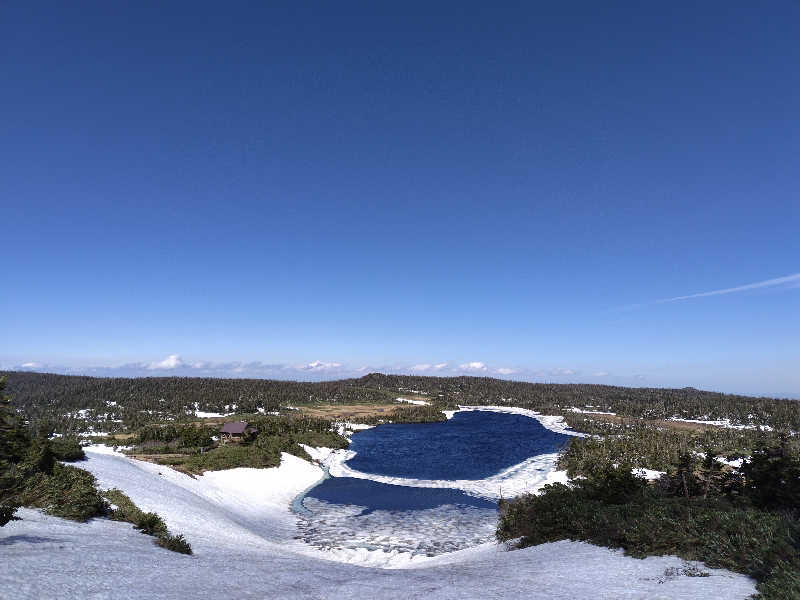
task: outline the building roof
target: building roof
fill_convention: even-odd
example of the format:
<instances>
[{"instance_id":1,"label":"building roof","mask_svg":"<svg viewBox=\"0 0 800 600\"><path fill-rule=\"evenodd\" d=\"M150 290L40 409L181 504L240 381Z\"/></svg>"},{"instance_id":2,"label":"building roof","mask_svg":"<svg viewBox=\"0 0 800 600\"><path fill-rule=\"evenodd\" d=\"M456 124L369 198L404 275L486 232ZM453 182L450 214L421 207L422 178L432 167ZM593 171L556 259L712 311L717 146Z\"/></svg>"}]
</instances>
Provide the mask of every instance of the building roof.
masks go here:
<instances>
[{"instance_id":1,"label":"building roof","mask_svg":"<svg viewBox=\"0 0 800 600\"><path fill-rule=\"evenodd\" d=\"M248 427L248 422L226 422L221 429L221 433L238 434L243 434Z\"/></svg>"}]
</instances>

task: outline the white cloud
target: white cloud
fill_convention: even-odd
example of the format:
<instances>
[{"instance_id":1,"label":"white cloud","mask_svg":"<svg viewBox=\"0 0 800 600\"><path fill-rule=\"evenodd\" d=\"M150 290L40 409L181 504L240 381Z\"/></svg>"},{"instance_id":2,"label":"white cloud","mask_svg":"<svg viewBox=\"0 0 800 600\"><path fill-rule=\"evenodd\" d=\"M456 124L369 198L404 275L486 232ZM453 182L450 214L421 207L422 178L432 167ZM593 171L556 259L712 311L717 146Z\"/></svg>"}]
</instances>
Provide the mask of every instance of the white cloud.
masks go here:
<instances>
[{"instance_id":1,"label":"white cloud","mask_svg":"<svg viewBox=\"0 0 800 600\"><path fill-rule=\"evenodd\" d=\"M146 368L152 370L162 370L160 369L168 370L177 368L187 366L177 354L167 356L167 358L159 362L150 363Z\"/></svg>"},{"instance_id":2,"label":"white cloud","mask_svg":"<svg viewBox=\"0 0 800 600\"><path fill-rule=\"evenodd\" d=\"M496 371L499 374L504 375L508 375L512 374L516 372L514 369L503 367L499 368L497 368Z\"/></svg>"},{"instance_id":3,"label":"white cloud","mask_svg":"<svg viewBox=\"0 0 800 600\"><path fill-rule=\"evenodd\" d=\"M325 371L335 369L342 367L342 363L332 362L327 362L316 360L316 361L303 365L296 367L298 370L309 371Z\"/></svg>"},{"instance_id":4,"label":"white cloud","mask_svg":"<svg viewBox=\"0 0 800 600\"><path fill-rule=\"evenodd\" d=\"M22 368L29 368L31 369L40 368L43 366L42 363L36 362L26 362L21 365Z\"/></svg>"},{"instance_id":5,"label":"white cloud","mask_svg":"<svg viewBox=\"0 0 800 600\"><path fill-rule=\"evenodd\" d=\"M448 363L444 363L432 364L426 363L416 364L408 368L409 371L415 372L436 371L440 371L447 367Z\"/></svg>"},{"instance_id":6,"label":"white cloud","mask_svg":"<svg viewBox=\"0 0 800 600\"><path fill-rule=\"evenodd\" d=\"M555 368L549 370L547 374L554 376L565 376L574 375L575 371L571 369L565 368Z\"/></svg>"},{"instance_id":7,"label":"white cloud","mask_svg":"<svg viewBox=\"0 0 800 600\"><path fill-rule=\"evenodd\" d=\"M736 293L756 289L782 286L792 288L796 287L800 280L800 272L786 276L762 281L734 287L693 294L658 300L654 303L667 303L697 298L706 297Z\"/></svg>"},{"instance_id":8,"label":"white cloud","mask_svg":"<svg viewBox=\"0 0 800 600\"><path fill-rule=\"evenodd\" d=\"M609 375L609 373L604 371L598 371L591 374L595 377L605 377Z\"/></svg>"},{"instance_id":9,"label":"white cloud","mask_svg":"<svg viewBox=\"0 0 800 600\"><path fill-rule=\"evenodd\" d=\"M472 362L466 363L459 365L459 369L467 371L486 371L487 369L486 365L482 362L474 361Z\"/></svg>"}]
</instances>

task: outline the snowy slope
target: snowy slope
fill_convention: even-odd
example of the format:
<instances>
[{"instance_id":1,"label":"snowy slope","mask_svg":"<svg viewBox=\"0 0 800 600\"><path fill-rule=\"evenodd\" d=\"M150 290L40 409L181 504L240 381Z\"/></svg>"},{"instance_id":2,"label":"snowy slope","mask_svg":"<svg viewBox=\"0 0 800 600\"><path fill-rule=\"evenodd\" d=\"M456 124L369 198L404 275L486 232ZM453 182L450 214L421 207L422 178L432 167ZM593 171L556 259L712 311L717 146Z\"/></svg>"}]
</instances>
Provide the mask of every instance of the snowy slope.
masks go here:
<instances>
[{"instance_id":1,"label":"snowy slope","mask_svg":"<svg viewBox=\"0 0 800 600\"><path fill-rule=\"evenodd\" d=\"M493 543L433 558L391 563L392 569L359 566L326 559L370 560L366 555L322 553L295 541L295 517L287 507L292 497L313 483L322 474L319 468L287 454L279 468L264 470L242 469L210 473L195 479L164 467L132 460L105 449L89 448L89 459L81 465L97 475L101 487L119 487L142 508L159 512L173 532L185 534L196 553L192 556L178 555L155 546L151 538L134 531L130 525L98 519L86 524L73 523L30 510L19 511L23 519L0 529L0 596L19 600L61 598L165 599L210 598L223 594L238 598L335 599L356 598L375 599L392 598L459 599L463 598L590 599L743 599L754 592L752 581L743 576L709 569L713 576L700 578L672 574L682 569L683 561L670 557L632 559L620 553L582 543L564 541L507 553Z\"/></svg>"}]
</instances>

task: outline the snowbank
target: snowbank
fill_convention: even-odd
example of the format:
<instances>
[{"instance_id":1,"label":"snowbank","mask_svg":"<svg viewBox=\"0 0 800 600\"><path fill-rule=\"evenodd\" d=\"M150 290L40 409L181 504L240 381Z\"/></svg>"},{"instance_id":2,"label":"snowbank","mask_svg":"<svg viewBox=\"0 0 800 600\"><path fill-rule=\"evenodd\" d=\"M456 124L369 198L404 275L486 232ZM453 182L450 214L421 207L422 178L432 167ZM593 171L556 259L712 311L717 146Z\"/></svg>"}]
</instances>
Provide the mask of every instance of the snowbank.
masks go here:
<instances>
[{"instance_id":1,"label":"snowbank","mask_svg":"<svg viewBox=\"0 0 800 600\"><path fill-rule=\"evenodd\" d=\"M210 524L197 519L193 528L185 532L195 548L195 556L175 554L154 545L151 537L139 534L129 524L100 519L83 524L43 515L40 511L21 509L21 519L0 529L0 589L16 600L32 600L64 598L112 598L122 600L179 600L218 597L221 587L230 597L292 600L368 598L374 600L421 598L428 600L464 600L492 598L538 600L694 600L698 598L743 600L756 591L751 579L720 570L703 569L710 577L688 577L680 574L686 563L674 557L652 557L642 560L625 557L619 552L576 542L563 541L510 552L492 543L429 560L423 568L386 570L325 561L288 552L279 547L264 549L225 543L216 548L197 545L198 533ZM162 504L180 503L180 498L164 497ZM194 508L190 502L183 510Z\"/></svg>"},{"instance_id":2,"label":"snowbank","mask_svg":"<svg viewBox=\"0 0 800 600\"><path fill-rule=\"evenodd\" d=\"M399 397L395 399L397 402L408 403L414 405L418 405L422 406L429 405L431 403L423 400L410 399Z\"/></svg>"},{"instance_id":3,"label":"snowbank","mask_svg":"<svg viewBox=\"0 0 800 600\"><path fill-rule=\"evenodd\" d=\"M194 402L194 413L195 417L200 418L217 418L221 417L230 416L228 414L224 414L215 412L209 412L199 411L199 402Z\"/></svg>"}]
</instances>

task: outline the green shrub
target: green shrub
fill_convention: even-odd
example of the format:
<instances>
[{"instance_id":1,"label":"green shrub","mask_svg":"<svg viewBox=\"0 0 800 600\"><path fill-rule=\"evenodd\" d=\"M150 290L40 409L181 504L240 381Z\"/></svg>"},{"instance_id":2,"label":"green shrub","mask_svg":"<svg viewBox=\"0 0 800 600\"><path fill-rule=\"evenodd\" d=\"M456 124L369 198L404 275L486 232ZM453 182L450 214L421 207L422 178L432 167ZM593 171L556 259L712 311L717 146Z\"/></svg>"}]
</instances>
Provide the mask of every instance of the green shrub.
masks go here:
<instances>
[{"instance_id":1,"label":"green shrub","mask_svg":"<svg viewBox=\"0 0 800 600\"><path fill-rule=\"evenodd\" d=\"M31 440L26 453L18 467L22 477L26 478L39 473L51 473L56 462L48 440L41 438L36 438Z\"/></svg>"},{"instance_id":2,"label":"green shrub","mask_svg":"<svg viewBox=\"0 0 800 600\"><path fill-rule=\"evenodd\" d=\"M546 486L540 495L524 495L513 500L501 502L497 538L502 541L520 538L517 546L522 547L564 539L580 540L607 547L624 549L629 555L641 558L651 555L675 555L688 560L704 561L710 567L728 569L750 575L760 582L759 589L765 599L800 598L785 591L796 585L800 572L800 523L789 513L768 512L741 502L735 503L723 497L688 498L665 495L655 486L636 489L632 484L628 492L617 495L607 493L620 478L609 472L605 482L599 474L596 479L577 480L572 488L562 484Z\"/></svg>"},{"instance_id":3,"label":"green shrub","mask_svg":"<svg viewBox=\"0 0 800 600\"><path fill-rule=\"evenodd\" d=\"M142 512L135 521L134 527L139 530L144 534L158 537L167 535L167 528L160 516L155 513L151 512L146 513Z\"/></svg>"},{"instance_id":4,"label":"green shrub","mask_svg":"<svg viewBox=\"0 0 800 600\"><path fill-rule=\"evenodd\" d=\"M132 523L136 529L145 534L154 536L158 545L169 550L185 554L192 554L191 547L182 535L173 536L169 533L166 525L160 516L152 512L145 513L135 505L131 499L119 489L114 488L106 491L103 496L115 506L109 515L112 519Z\"/></svg>"},{"instance_id":5,"label":"green shrub","mask_svg":"<svg viewBox=\"0 0 800 600\"><path fill-rule=\"evenodd\" d=\"M163 442L165 446L168 443L175 442L174 447L206 447L213 444L211 436L216 430L205 426L197 426L189 424L185 425L155 425L149 425L139 430L135 439L137 444L143 444L147 442Z\"/></svg>"},{"instance_id":6,"label":"green shrub","mask_svg":"<svg viewBox=\"0 0 800 600\"><path fill-rule=\"evenodd\" d=\"M38 472L24 480L20 494L21 505L45 509L48 514L78 521L85 521L92 517L105 515L109 507L96 488L96 479L91 473L71 466L55 463L50 473Z\"/></svg>"},{"instance_id":7,"label":"green shrub","mask_svg":"<svg viewBox=\"0 0 800 600\"><path fill-rule=\"evenodd\" d=\"M239 467L262 468L274 467L280 465L280 453L276 450L266 450L256 445L250 445L228 444L203 453L188 457L182 465L189 471L195 473L201 473L205 471L224 470Z\"/></svg>"},{"instance_id":8,"label":"green shrub","mask_svg":"<svg viewBox=\"0 0 800 600\"><path fill-rule=\"evenodd\" d=\"M80 460L84 460L86 457L83 449L80 445L78 438L74 437L60 437L50 440L50 448L55 458L58 460L69 462Z\"/></svg>"},{"instance_id":9,"label":"green shrub","mask_svg":"<svg viewBox=\"0 0 800 600\"><path fill-rule=\"evenodd\" d=\"M755 447L749 460L744 463L741 470L745 480L744 494L758 507L775 510L800 510L800 451L788 436L783 435L776 440L763 440Z\"/></svg>"},{"instance_id":10,"label":"green shrub","mask_svg":"<svg viewBox=\"0 0 800 600\"><path fill-rule=\"evenodd\" d=\"M9 500L5 500L0 503L0 527L5 525L12 520L15 520L14 514L19 505Z\"/></svg>"},{"instance_id":11,"label":"green shrub","mask_svg":"<svg viewBox=\"0 0 800 600\"><path fill-rule=\"evenodd\" d=\"M175 466L182 465L186 463L189 457L183 456L162 456L155 459L157 464L161 465L170 466Z\"/></svg>"},{"instance_id":12,"label":"green shrub","mask_svg":"<svg viewBox=\"0 0 800 600\"><path fill-rule=\"evenodd\" d=\"M113 488L103 492L103 495L113 506L109 513L109 517L114 520L125 521L134 523L136 518L141 511L130 499L129 497L118 489Z\"/></svg>"},{"instance_id":13,"label":"green shrub","mask_svg":"<svg viewBox=\"0 0 800 600\"><path fill-rule=\"evenodd\" d=\"M156 541L158 545L172 551L184 554L191 555L192 551L191 547L182 534L174 536L168 534L163 536L159 536Z\"/></svg>"},{"instance_id":14,"label":"green shrub","mask_svg":"<svg viewBox=\"0 0 800 600\"><path fill-rule=\"evenodd\" d=\"M769 577L756 586L760 594L756 597L765 600L797 600L800 596L800 560L796 559L791 563L780 561L776 564Z\"/></svg>"}]
</instances>

